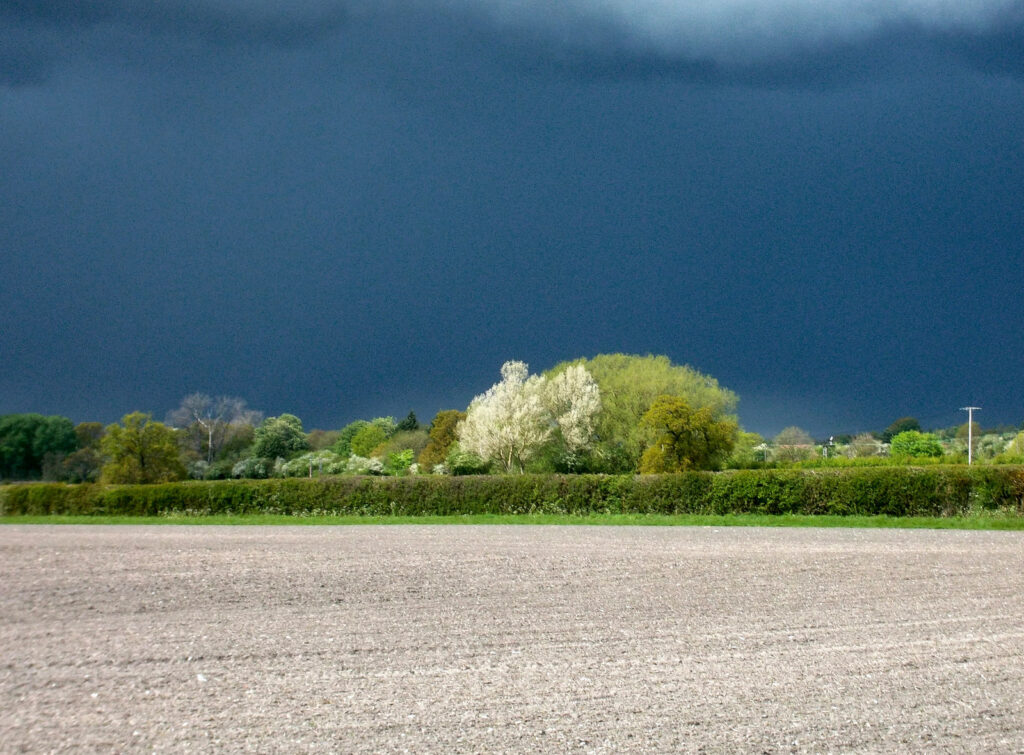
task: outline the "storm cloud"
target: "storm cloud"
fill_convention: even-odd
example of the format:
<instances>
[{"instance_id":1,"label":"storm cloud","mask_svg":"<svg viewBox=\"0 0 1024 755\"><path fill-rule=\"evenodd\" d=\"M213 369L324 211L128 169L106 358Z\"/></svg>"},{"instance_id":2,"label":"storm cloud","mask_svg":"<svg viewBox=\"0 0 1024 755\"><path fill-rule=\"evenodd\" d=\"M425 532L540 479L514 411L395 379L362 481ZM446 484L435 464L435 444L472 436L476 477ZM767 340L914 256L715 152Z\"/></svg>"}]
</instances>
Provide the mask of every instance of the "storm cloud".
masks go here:
<instances>
[{"instance_id":1,"label":"storm cloud","mask_svg":"<svg viewBox=\"0 0 1024 755\"><path fill-rule=\"evenodd\" d=\"M13 0L0 5L0 83L16 86L37 85L45 81L54 69L69 65L83 57L116 56L118 48L145 48L154 38L197 39L209 45L302 47L334 34L344 24L347 14L345 5L337 2L233 2L229 0L160 1L140 3L127 0L59 0L55 1Z\"/></svg>"},{"instance_id":2,"label":"storm cloud","mask_svg":"<svg viewBox=\"0 0 1024 755\"><path fill-rule=\"evenodd\" d=\"M451 5L485 13L500 23L541 30L566 43L597 47L614 38L627 49L672 57L708 60L727 65L746 65L757 61L816 51L836 44L844 45L891 33L895 29L920 29L923 33L985 35L1000 31L1008 23L1019 24L1023 16L1020 4L1011 0L771 0L575 0L556 4L541 0L450 0Z\"/></svg>"},{"instance_id":3,"label":"storm cloud","mask_svg":"<svg viewBox=\"0 0 1024 755\"><path fill-rule=\"evenodd\" d=\"M38 83L67 56L84 47L110 48L110 37L71 40L65 35L101 30L130 34L121 44L146 44L137 35L194 38L213 45L260 45L302 47L325 41L347 47L346 26L354 21L360 33L394 26L396 17L422 21L421 34L473 33L492 36L490 50L504 53L523 69L542 67L612 76L670 75L686 79L754 84L827 83L877 71L900 71L929 63L951 50L973 67L1019 76L1024 65L1024 6L1014 0L722 0L713 3L690 0L571 0L555 3L544 0L282 0L168 0L144 3L115 0L44 2L15 0L0 7L0 80L12 86Z\"/></svg>"},{"instance_id":4,"label":"storm cloud","mask_svg":"<svg viewBox=\"0 0 1024 755\"><path fill-rule=\"evenodd\" d=\"M524 359L537 371L566 358L611 351L662 353L710 373L741 395L740 419L757 431L798 423L813 431L876 429L909 412L926 424L952 424L966 402L984 406L986 422L1024 417L1024 388L1005 377L1024 371L1024 324L1017 305L1024 268L1024 6L1017 2L738 0L696 3L661 0L299 0L38 1L0 3L0 345L0 412L35 411L110 421L135 408L163 413L192 391L241 396L269 414L294 411L311 425L331 428L353 418L460 407L493 382L504 359Z\"/></svg>"}]
</instances>

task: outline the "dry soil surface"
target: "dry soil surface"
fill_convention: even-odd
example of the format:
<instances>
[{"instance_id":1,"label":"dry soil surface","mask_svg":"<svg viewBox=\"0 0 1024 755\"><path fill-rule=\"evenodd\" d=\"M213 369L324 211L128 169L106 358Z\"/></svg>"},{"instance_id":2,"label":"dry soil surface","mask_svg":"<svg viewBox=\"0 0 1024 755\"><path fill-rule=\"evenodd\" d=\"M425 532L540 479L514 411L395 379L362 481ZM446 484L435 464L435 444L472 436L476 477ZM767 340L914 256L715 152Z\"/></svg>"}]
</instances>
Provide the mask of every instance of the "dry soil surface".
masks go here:
<instances>
[{"instance_id":1,"label":"dry soil surface","mask_svg":"<svg viewBox=\"0 0 1024 755\"><path fill-rule=\"evenodd\" d=\"M6 752L72 751L423 752L1024 751L1024 535L999 532L486 526L284 527L0 526L0 749Z\"/></svg>"}]
</instances>

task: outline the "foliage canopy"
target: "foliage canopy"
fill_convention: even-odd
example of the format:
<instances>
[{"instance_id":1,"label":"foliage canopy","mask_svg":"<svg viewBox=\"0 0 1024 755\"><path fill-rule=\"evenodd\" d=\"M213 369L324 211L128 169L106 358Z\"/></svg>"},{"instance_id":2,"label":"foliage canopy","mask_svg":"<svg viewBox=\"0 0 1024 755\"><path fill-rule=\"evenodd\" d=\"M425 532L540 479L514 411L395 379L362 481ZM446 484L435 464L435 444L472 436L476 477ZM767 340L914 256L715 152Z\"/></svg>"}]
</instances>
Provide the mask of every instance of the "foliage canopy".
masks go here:
<instances>
[{"instance_id":1,"label":"foliage canopy","mask_svg":"<svg viewBox=\"0 0 1024 755\"><path fill-rule=\"evenodd\" d=\"M675 365L665 356L615 354L598 354L591 359L581 359L560 363L544 374L550 378L576 365L584 367L594 379L600 391L601 409L595 423L597 466L603 471L624 473L636 470L641 456L649 440L649 430L641 425L641 420L658 396L677 396L694 409L708 408L714 419L732 419L738 402L736 394L718 384L717 380L684 365Z\"/></svg>"},{"instance_id":2,"label":"foliage canopy","mask_svg":"<svg viewBox=\"0 0 1024 755\"><path fill-rule=\"evenodd\" d=\"M692 409L685 400L677 396L658 396L642 419L643 425L653 431L655 437L641 457L640 473L677 472L696 469L713 469L719 467L732 451L736 441L738 430L737 424L731 420L715 420L711 408Z\"/></svg>"},{"instance_id":3,"label":"foliage canopy","mask_svg":"<svg viewBox=\"0 0 1024 755\"><path fill-rule=\"evenodd\" d=\"M420 454L417 460L421 467L428 470L445 461L451 447L457 440L456 430L458 423L465 419L467 413L457 410L442 410L435 415L429 430L429 440L426 446Z\"/></svg>"},{"instance_id":4,"label":"foliage canopy","mask_svg":"<svg viewBox=\"0 0 1024 755\"><path fill-rule=\"evenodd\" d=\"M37 479L43 476L44 466L52 466L78 448L78 439L71 421L65 417L34 414L0 415L0 478L17 479Z\"/></svg>"},{"instance_id":5,"label":"foliage canopy","mask_svg":"<svg viewBox=\"0 0 1024 755\"><path fill-rule=\"evenodd\" d=\"M891 441L890 452L893 457L904 457L925 458L932 457L937 458L943 456L943 448L938 438L934 434L921 432L916 430L906 430L895 435Z\"/></svg>"},{"instance_id":6,"label":"foliage canopy","mask_svg":"<svg viewBox=\"0 0 1024 755\"><path fill-rule=\"evenodd\" d=\"M101 450L108 459L101 472L101 480L106 483L137 484L168 482L184 479L186 470L180 459L179 448L175 431L162 423L153 421L151 415L137 412L123 416L120 424L110 425L101 441Z\"/></svg>"},{"instance_id":7,"label":"foliage canopy","mask_svg":"<svg viewBox=\"0 0 1024 755\"><path fill-rule=\"evenodd\" d=\"M255 430L252 455L259 458L288 458L309 448L308 440L303 430L301 419L291 414L283 414L277 417L269 417Z\"/></svg>"}]
</instances>

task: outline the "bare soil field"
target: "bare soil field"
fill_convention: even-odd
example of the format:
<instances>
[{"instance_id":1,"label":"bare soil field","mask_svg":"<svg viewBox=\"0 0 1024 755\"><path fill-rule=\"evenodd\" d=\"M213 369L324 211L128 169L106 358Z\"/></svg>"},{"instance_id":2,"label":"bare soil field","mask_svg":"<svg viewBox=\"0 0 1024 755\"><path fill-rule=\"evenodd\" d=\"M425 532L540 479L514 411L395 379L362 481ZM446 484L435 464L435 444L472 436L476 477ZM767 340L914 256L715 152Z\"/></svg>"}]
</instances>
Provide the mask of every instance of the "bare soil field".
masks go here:
<instances>
[{"instance_id":1,"label":"bare soil field","mask_svg":"<svg viewBox=\"0 0 1024 755\"><path fill-rule=\"evenodd\" d=\"M1024 534L996 532L812 529L476 526L307 527L5 526L0 528L0 748L5 752L557 752L1024 751Z\"/></svg>"}]
</instances>

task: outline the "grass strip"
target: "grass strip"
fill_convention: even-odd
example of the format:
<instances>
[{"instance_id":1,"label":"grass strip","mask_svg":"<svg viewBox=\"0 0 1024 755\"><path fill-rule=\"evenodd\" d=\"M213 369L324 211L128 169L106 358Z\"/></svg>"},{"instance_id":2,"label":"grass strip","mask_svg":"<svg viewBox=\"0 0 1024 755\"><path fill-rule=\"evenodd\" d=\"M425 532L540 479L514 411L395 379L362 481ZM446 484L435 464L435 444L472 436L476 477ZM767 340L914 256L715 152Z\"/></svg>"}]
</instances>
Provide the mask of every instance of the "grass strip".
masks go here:
<instances>
[{"instance_id":1,"label":"grass strip","mask_svg":"<svg viewBox=\"0 0 1024 755\"><path fill-rule=\"evenodd\" d=\"M313 525L496 525L681 526L702 527L738 526L757 527L814 527L985 530L1024 530L1024 516L912 517L873 516L732 514L724 515L605 514L596 513L587 515L534 514L509 515L489 514L434 516L323 516L253 514L249 515L195 515L173 514L162 516L18 515L0 517L0 524L91 525L242 525L248 526Z\"/></svg>"}]
</instances>

